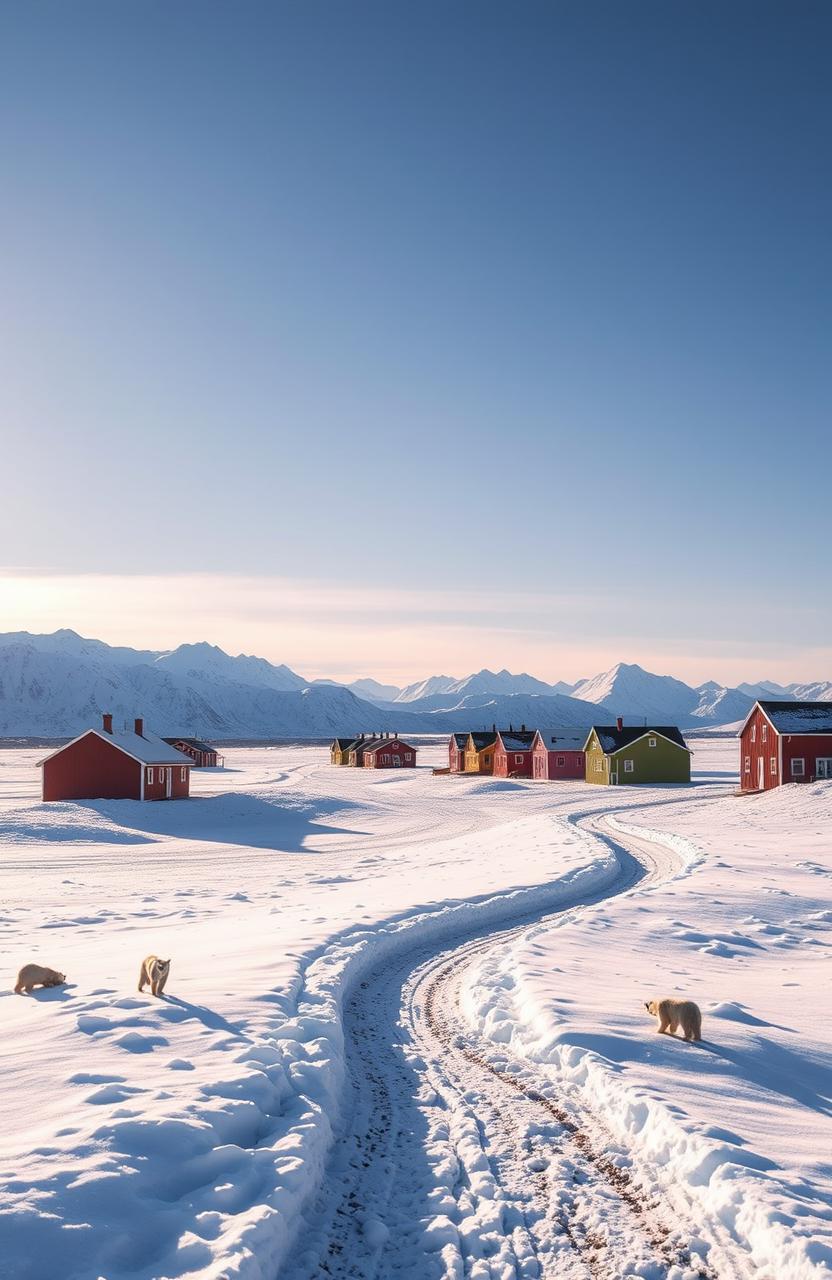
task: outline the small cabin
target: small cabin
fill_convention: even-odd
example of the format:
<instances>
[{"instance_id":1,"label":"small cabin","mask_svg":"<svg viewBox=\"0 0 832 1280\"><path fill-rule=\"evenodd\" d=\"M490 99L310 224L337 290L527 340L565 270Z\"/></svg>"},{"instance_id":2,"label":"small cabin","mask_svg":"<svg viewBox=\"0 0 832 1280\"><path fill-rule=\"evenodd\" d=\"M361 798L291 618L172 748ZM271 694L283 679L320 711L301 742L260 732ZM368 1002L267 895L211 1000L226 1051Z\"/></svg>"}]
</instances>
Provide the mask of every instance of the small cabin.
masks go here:
<instances>
[{"instance_id":1,"label":"small cabin","mask_svg":"<svg viewBox=\"0 0 832 1280\"><path fill-rule=\"evenodd\" d=\"M690 752L680 731L677 726L652 726L624 727L620 717L614 726L598 725L592 727L584 745L586 782L601 785L690 783Z\"/></svg>"},{"instance_id":2,"label":"small cabin","mask_svg":"<svg viewBox=\"0 0 832 1280\"><path fill-rule=\"evenodd\" d=\"M532 748L532 777L539 780L583 780L585 776L585 765L584 746L587 732L568 728L561 728L544 736L540 731L536 732Z\"/></svg>"},{"instance_id":3,"label":"small cabin","mask_svg":"<svg viewBox=\"0 0 832 1280\"><path fill-rule=\"evenodd\" d=\"M175 737L166 737L164 741L178 750L187 755L192 759L194 767L201 768L208 768L217 767L221 762L221 757L213 745L197 738Z\"/></svg>"},{"instance_id":4,"label":"small cabin","mask_svg":"<svg viewBox=\"0 0 832 1280\"><path fill-rule=\"evenodd\" d=\"M468 733L451 733L448 746L449 758L449 769L451 773L460 773L465 771L465 756Z\"/></svg>"},{"instance_id":5,"label":"small cabin","mask_svg":"<svg viewBox=\"0 0 832 1280\"><path fill-rule=\"evenodd\" d=\"M132 729L117 730L113 728L113 716L107 712L100 729L89 729L39 762L42 773L42 799L47 802L89 799L165 800L188 797L193 759L145 728L142 719L136 718Z\"/></svg>"},{"instance_id":6,"label":"small cabin","mask_svg":"<svg viewBox=\"0 0 832 1280\"><path fill-rule=\"evenodd\" d=\"M387 734L364 749L362 762L363 767L379 769L386 768L416 768L416 748L399 738L397 734Z\"/></svg>"},{"instance_id":7,"label":"small cabin","mask_svg":"<svg viewBox=\"0 0 832 1280\"><path fill-rule=\"evenodd\" d=\"M349 756L350 750L358 740L354 737L347 738L336 738L331 742L330 751L331 764L337 766L347 766L349 763Z\"/></svg>"},{"instance_id":8,"label":"small cabin","mask_svg":"<svg viewBox=\"0 0 832 1280\"><path fill-rule=\"evenodd\" d=\"M490 775L493 773L494 755L497 737L496 729L490 732L472 732L467 735L464 772Z\"/></svg>"},{"instance_id":9,"label":"small cabin","mask_svg":"<svg viewBox=\"0 0 832 1280\"><path fill-rule=\"evenodd\" d=\"M503 730L497 732L494 753L493 772L494 776L509 778L532 777L532 746L536 735L536 731L527 731L524 724L519 731Z\"/></svg>"},{"instance_id":10,"label":"small cabin","mask_svg":"<svg viewBox=\"0 0 832 1280\"><path fill-rule=\"evenodd\" d=\"M800 783L832 778L832 703L824 702L764 700L756 702L739 733L741 791L763 791L787 783Z\"/></svg>"}]
</instances>

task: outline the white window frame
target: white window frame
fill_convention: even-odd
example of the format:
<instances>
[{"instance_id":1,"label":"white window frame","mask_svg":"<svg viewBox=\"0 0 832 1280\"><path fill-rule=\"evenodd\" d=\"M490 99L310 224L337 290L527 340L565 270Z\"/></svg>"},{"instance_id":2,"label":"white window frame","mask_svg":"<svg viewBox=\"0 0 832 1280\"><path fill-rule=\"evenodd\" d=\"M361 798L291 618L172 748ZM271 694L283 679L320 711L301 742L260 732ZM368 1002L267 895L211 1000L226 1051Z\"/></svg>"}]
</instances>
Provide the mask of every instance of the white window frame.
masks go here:
<instances>
[{"instance_id":1,"label":"white window frame","mask_svg":"<svg viewBox=\"0 0 832 1280\"><path fill-rule=\"evenodd\" d=\"M393 758L393 765L396 767L400 767L401 761L397 753Z\"/></svg>"},{"instance_id":2,"label":"white window frame","mask_svg":"<svg viewBox=\"0 0 832 1280\"><path fill-rule=\"evenodd\" d=\"M791 777L805 777L805 758L801 757L793 757L790 762L790 773Z\"/></svg>"},{"instance_id":3,"label":"white window frame","mask_svg":"<svg viewBox=\"0 0 832 1280\"><path fill-rule=\"evenodd\" d=\"M777 773L777 760L776 756L770 756L770 774L775 777Z\"/></svg>"},{"instance_id":4,"label":"white window frame","mask_svg":"<svg viewBox=\"0 0 832 1280\"><path fill-rule=\"evenodd\" d=\"M752 743L756 742L756 724L752 725L750 739Z\"/></svg>"},{"instance_id":5,"label":"white window frame","mask_svg":"<svg viewBox=\"0 0 832 1280\"><path fill-rule=\"evenodd\" d=\"M634 761L631 759L626 759L623 761L624 769L623 768L624 773L634 773Z\"/></svg>"},{"instance_id":6,"label":"white window frame","mask_svg":"<svg viewBox=\"0 0 832 1280\"><path fill-rule=\"evenodd\" d=\"M154 771L152 767L148 767L146 776L147 784L152 786L154 782Z\"/></svg>"},{"instance_id":7,"label":"white window frame","mask_svg":"<svg viewBox=\"0 0 832 1280\"><path fill-rule=\"evenodd\" d=\"M750 774L751 769L751 760L750 756L745 756L744 761L744 773Z\"/></svg>"},{"instance_id":8,"label":"white window frame","mask_svg":"<svg viewBox=\"0 0 832 1280\"><path fill-rule=\"evenodd\" d=\"M404 758L405 762L410 762L412 758L412 753L409 752L404 754Z\"/></svg>"},{"instance_id":9,"label":"white window frame","mask_svg":"<svg viewBox=\"0 0 832 1280\"><path fill-rule=\"evenodd\" d=\"M761 730L761 739L764 744L767 740L767 725L762 723Z\"/></svg>"},{"instance_id":10,"label":"white window frame","mask_svg":"<svg viewBox=\"0 0 832 1280\"><path fill-rule=\"evenodd\" d=\"M650 737L648 740L648 747L653 748L657 746L657 739L654 737Z\"/></svg>"},{"instance_id":11,"label":"white window frame","mask_svg":"<svg viewBox=\"0 0 832 1280\"><path fill-rule=\"evenodd\" d=\"M523 755L520 753L515 753L515 764L523 764Z\"/></svg>"},{"instance_id":12,"label":"white window frame","mask_svg":"<svg viewBox=\"0 0 832 1280\"><path fill-rule=\"evenodd\" d=\"M556 757L556 765L559 767L565 767L565 757L561 755Z\"/></svg>"},{"instance_id":13,"label":"white window frame","mask_svg":"<svg viewBox=\"0 0 832 1280\"><path fill-rule=\"evenodd\" d=\"M186 767L182 765L180 772L180 781L186 781Z\"/></svg>"}]
</instances>

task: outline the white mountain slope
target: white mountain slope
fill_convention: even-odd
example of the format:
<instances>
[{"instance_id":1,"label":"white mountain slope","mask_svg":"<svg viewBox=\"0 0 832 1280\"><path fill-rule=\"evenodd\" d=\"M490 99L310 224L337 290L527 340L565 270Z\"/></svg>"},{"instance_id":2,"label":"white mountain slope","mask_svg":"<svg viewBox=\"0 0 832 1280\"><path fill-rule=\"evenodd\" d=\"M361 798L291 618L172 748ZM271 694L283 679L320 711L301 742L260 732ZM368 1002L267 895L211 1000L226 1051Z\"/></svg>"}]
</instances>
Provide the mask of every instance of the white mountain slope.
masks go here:
<instances>
[{"instance_id":1,"label":"white mountain slope","mask_svg":"<svg viewBox=\"0 0 832 1280\"><path fill-rule=\"evenodd\" d=\"M743 718L755 700L735 689L728 689L715 682L709 682L694 688L672 677L655 675L634 664L621 663L611 669L576 685L571 696L604 706L613 713L628 718L642 717L655 722L693 726L705 723L719 723Z\"/></svg>"},{"instance_id":2,"label":"white mountain slope","mask_svg":"<svg viewBox=\"0 0 832 1280\"><path fill-rule=\"evenodd\" d=\"M599 719L596 705L563 695L513 694L484 698L480 695L471 695L461 699L457 707L429 712L420 718L426 725L426 731L457 731L467 729L489 729L494 725L502 729L512 726L517 730L524 724L529 729L540 729L543 734L561 727L587 728Z\"/></svg>"},{"instance_id":3,"label":"white mountain slope","mask_svg":"<svg viewBox=\"0 0 832 1280\"><path fill-rule=\"evenodd\" d=\"M788 696L790 699L814 701L832 701L832 681L822 681L806 684L790 684Z\"/></svg>"},{"instance_id":4,"label":"white mountain slope","mask_svg":"<svg viewBox=\"0 0 832 1280\"><path fill-rule=\"evenodd\" d=\"M431 677L403 688L393 700L397 703L409 703L435 694L447 692L459 683L458 678L440 675Z\"/></svg>"},{"instance_id":5,"label":"white mountain slope","mask_svg":"<svg viewBox=\"0 0 832 1280\"><path fill-rule=\"evenodd\" d=\"M276 666L261 658L247 655L230 656L217 646L203 642L194 644L183 644L173 651L161 654L155 658L155 664L162 670L180 675L198 682L229 681L282 691L297 691L308 687L309 683L285 665Z\"/></svg>"}]
</instances>

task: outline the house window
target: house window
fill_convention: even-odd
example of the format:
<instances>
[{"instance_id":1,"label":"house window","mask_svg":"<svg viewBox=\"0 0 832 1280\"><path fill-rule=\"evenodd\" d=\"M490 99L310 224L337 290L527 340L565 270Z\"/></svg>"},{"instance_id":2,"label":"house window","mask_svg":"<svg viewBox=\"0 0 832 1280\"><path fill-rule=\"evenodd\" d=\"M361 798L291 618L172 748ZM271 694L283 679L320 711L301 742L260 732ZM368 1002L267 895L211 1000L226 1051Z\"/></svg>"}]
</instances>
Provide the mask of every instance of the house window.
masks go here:
<instances>
[{"instance_id":1,"label":"house window","mask_svg":"<svg viewBox=\"0 0 832 1280\"><path fill-rule=\"evenodd\" d=\"M523 758L522 754L516 753L515 756L515 764L522 764Z\"/></svg>"},{"instance_id":2,"label":"house window","mask_svg":"<svg viewBox=\"0 0 832 1280\"><path fill-rule=\"evenodd\" d=\"M408 752L404 756L404 760L409 763L410 762L412 758L412 754Z\"/></svg>"},{"instance_id":3,"label":"house window","mask_svg":"<svg viewBox=\"0 0 832 1280\"><path fill-rule=\"evenodd\" d=\"M657 741L655 737L648 738L648 746L652 748L656 747Z\"/></svg>"},{"instance_id":4,"label":"house window","mask_svg":"<svg viewBox=\"0 0 832 1280\"><path fill-rule=\"evenodd\" d=\"M565 756L558 756L556 759L556 763L558 767L563 767L565 764Z\"/></svg>"},{"instance_id":5,"label":"house window","mask_svg":"<svg viewBox=\"0 0 832 1280\"><path fill-rule=\"evenodd\" d=\"M391 758L389 754L384 754L381 759L383 764L389 764Z\"/></svg>"},{"instance_id":6,"label":"house window","mask_svg":"<svg viewBox=\"0 0 832 1280\"><path fill-rule=\"evenodd\" d=\"M750 773L750 756L746 756L744 760L744 773Z\"/></svg>"},{"instance_id":7,"label":"house window","mask_svg":"<svg viewBox=\"0 0 832 1280\"><path fill-rule=\"evenodd\" d=\"M761 727L761 734L762 742L766 743L767 737L767 725L763 724Z\"/></svg>"},{"instance_id":8,"label":"house window","mask_svg":"<svg viewBox=\"0 0 832 1280\"><path fill-rule=\"evenodd\" d=\"M186 767L182 766L180 772L180 779L182 782L186 781Z\"/></svg>"},{"instance_id":9,"label":"house window","mask_svg":"<svg viewBox=\"0 0 832 1280\"><path fill-rule=\"evenodd\" d=\"M775 755L770 758L770 771L771 775L776 775L777 771L777 761Z\"/></svg>"},{"instance_id":10,"label":"house window","mask_svg":"<svg viewBox=\"0 0 832 1280\"><path fill-rule=\"evenodd\" d=\"M152 785L154 780L154 770L151 768L147 768L147 783Z\"/></svg>"},{"instance_id":11,"label":"house window","mask_svg":"<svg viewBox=\"0 0 832 1280\"><path fill-rule=\"evenodd\" d=\"M603 772L603 761L601 757L595 759L595 772Z\"/></svg>"},{"instance_id":12,"label":"house window","mask_svg":"<svg viewBox=\"0 0 832 1280\"><path fill-rule=\"evenodd\" d=\"M805 758L793 758L790 763L791 775L793 777L801 777L805 776Z\"/></svg>"},{"instance_id":13,"label":"house window","mask_svg":"<svg viewBox=\"0 0 832 1280\"><path fill-rule=\"evenodd\" d=\"M753 725L751 731L751 741L753 744L756 740L756 725Z\"/></svg>"},{"instance_id":14,"label":"house window","mask_svg":"<svg viewBox=\"0 0 832 1280\"><path fill-rule=\"evenodd\" d=\"M400 759L398 755L393 758L393 763L395 767L400 767L401 763Z\"/></svg>"},{"instance_id":15,"label":"house window","mask_svg":"<svg viewBox=\"0 0 832 1280\"><path fill-rule=\"evenodd\" d=\"M634 763L632 759L624 759L624 773L632 773L634 770Z\"/></svg>"}]
</instances>

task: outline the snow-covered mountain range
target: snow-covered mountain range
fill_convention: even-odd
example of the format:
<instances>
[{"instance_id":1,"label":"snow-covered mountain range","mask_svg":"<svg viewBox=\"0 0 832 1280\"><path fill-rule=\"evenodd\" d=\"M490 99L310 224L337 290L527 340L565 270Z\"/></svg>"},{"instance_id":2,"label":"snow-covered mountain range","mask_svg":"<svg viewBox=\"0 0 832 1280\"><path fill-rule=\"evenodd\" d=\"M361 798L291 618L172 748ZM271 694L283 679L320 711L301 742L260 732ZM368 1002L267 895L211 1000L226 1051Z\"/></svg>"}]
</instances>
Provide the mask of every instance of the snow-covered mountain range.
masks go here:
<instances>
[{"instance_id":1,"label":"snow-covered mountain range","mask_svg":"<svg viewBox=\"0 0 832 1280\"><path fill-rule=\"evenodd\" d=\"M695 688L671 677L655 675L628 663L577 684L548 684L525 673L480 671L463 679L437 675L403 689L365 678L346 686L328 681L309 682L286 666L248 655L231 656L209 643L186 644L165 652L116 647L63 630L50 635L0 634L0 737L68 737L97 722L101 711L112 711L117 724L141 714L155 731L225 738L324 737L337 734L388 730L416 734L525 723L545 731L562 726L584 726L620 715L631 722L645 718L656 723L674 723L690 730L742 720L756 697L832 699L832 681L781 686L766 681L731 689L710 681Z\"/></svg>"}]
</instances>

